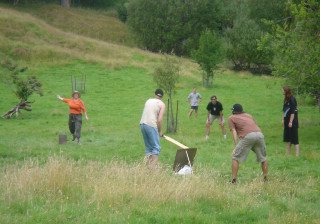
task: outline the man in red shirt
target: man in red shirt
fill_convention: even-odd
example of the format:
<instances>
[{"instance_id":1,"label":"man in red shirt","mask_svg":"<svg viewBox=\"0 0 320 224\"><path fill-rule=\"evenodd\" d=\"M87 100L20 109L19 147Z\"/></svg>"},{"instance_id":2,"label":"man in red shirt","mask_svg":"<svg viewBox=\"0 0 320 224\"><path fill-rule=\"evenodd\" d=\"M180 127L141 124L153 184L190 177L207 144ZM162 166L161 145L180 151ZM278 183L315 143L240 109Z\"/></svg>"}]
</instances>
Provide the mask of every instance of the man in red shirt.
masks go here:
<instances>
[{"instance_id":1,"label":"man in red shirt","mask_svg":"<svg viewBox=\"0 0 320 224\"><path fill-rule=\"evenodd\" d=\"M77 143L80 144L81 131L82 123L82 112L84 112L86 120L89 120L86 109L84 105L84 104L80 98L80 94L77 90L72 93L72 97L71 99L63 98L62 97L58 95L57 98L62 101L68 104L69 106L70 111L69 118L69 129L71 133L73 136L73 142L76 138L77 139Z\"/></svg>"},{"instance_id":2,"label":"man in red shirt","mask_svg":"<svg viewBox=\"0 0 320 224\"><path fill-rule=\"evenodd\" d=\"M264 181L268 180L267 179L267 171L268 171L266 155L266 148L264 140L264 136L252 116L244 112L242 106L239 104L234 104L232 110L232 114L228 119L229 127L232 134L233 139L236 146L233 152L232 157L232 183L237 183L237 175L239 167L239 162L245 161L251 149L256 154L257 162L260 162L262 169L264 177Z\"/></svg>"}]
</instances>

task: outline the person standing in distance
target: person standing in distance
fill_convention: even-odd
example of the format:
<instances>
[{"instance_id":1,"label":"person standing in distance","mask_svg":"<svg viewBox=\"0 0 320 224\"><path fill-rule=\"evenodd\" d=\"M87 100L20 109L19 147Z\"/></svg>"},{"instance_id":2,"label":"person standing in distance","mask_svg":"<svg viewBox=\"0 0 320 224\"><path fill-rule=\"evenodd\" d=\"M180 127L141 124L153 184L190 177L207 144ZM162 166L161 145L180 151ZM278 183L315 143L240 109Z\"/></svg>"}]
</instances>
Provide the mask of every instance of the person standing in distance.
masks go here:
<instances>
[{"instance_id":1,"label":"person standing in distance","mask_svg":"<svg viewBox=\"0 0 320 224\"><path fill-rule=\"evenodd\" d=\"M56 97L60 100L68 104L70 109L69 118L69 129L73 137L72 141L76 140L77 138L77 143L80 144L81 131L82 123L82 112L84 112L86 120L88 120L87 110L86 109L83 102L80 98L80 92L76 91L75 90L72 94L72 98L71 99L63 98L59 95Z\"/></svg>"},{"instance_id":2,"label":"person standing in distance","mask_svg":"<svg viewBox=\"0 0 320 224\"><path fill-rule=\"evenodd\" d=\"M161 101L164 94L162 89L155 89L155 97L147 100L145 104L144 108L140 122L140 128L142 133L145 146L145 152L147 160L147 166L152 169L156 166L158 161L158 157L160 153L160 139L163 135L162 130L162 123L163 117L165 110L165 104Z\"/></svg>"},{"instance_id":3,"label":"person standing in distance","mask_svg":"<svg viewBox=\"0 0 320 224\"><path fill-rule=\"evenodd\" d=\"M298 123L298 115L297 102L295 98L292 94L290 87L286 86L283 89L284 100L282 118L282 125L284 129L283 136L283 141L287 143L287 154L290 155L291 151L291 146L293 143L295 150L295 155L299 157L299 151L298 128L299 124Z\"/></svg>"},{"instance_id":4,"label":"person standing in distance","mask_svg":"<svg viewBox=\"0 0 320 224\"><path fill-rule=\"evenodd\" d=\"M257 162L260 162L264 178L262 179L267 182L267 176L268 168L266 156L266 147L263 134L252 116L244 112L241 104L234 104L232 110L232 114L228 119L229 127L232 134L233 139L236 146L232 154L232 179L231 183L235 184L237 181L237 177L239 166L239 162L245 161L248 155L251 150L256 153Z\"/></svg>"},{"instance_id":5,"label":"person standing in distance","mask_svg":"<svg viewBox=\"0 0 320 224\"><path fill-rule=\"evenodd\" d=\"M194 111L195 118L197 118L198 112L198 108L199 104L201 101L202 97L196 90L196 88L193 88L192 92L188 95L188 101L191 107L189 113L189 119Z\"/></svg>"},{"instance_id":6,"label":"person standing in distance","mask_svg":"<svg viewBox=\"0 0 320 224\"><path fill-rule=\"evenodd\" d=\"M210 127L215 119L219 119L219 124L221 128L224 138L225 140L226 138L226 131L224 125L223 108L222 104L218 101L216 96L212 96L210 101L207 106L208 116L207 114L206 129L206 140L208 140L210 132Z\"/></svg>"}]
</instances>

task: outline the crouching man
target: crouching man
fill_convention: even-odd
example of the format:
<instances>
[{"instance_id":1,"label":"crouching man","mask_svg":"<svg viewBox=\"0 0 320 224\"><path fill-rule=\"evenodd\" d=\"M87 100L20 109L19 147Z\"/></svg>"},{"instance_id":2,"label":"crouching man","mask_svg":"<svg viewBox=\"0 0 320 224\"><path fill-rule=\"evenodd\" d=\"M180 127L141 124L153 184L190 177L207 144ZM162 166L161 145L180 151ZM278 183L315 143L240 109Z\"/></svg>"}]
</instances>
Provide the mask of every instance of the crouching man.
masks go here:
<instances>
[{"instance_id":1,"label":"crouching man","mask_svg":"<svg viewBox=\"0 0 320 224\"><path fill-rule=\"evenodd\" d=\"M239 162L245 161L251 149L256 155L257 162L261 163L261 166L264 178L263 179L265 182L267 179L267 173L268 171L266 155L266 148L264 138L264 136L252 116L244 112L242 106L239 104L234 104L232 110L232 115L228 119L229 127L232 134L233 139L236 146L232 154L232 179L231 183L237 183L237 175L239 167Z\"/></svg>"}]
</instances>

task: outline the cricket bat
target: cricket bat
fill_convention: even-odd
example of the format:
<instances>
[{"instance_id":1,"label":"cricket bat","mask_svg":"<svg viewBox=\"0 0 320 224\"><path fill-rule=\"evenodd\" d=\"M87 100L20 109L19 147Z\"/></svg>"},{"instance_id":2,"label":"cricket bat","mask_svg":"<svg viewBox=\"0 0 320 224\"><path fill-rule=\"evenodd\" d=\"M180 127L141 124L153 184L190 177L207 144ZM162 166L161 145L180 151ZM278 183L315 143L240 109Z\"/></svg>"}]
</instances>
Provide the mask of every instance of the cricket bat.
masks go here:
<instances>
[{"instance_id":1,"label":"cricket bat","mask_svg":"<svg viewBox=\"0 0 320 224\"><path fill-rule=\"evenodd\" d=\"M168 136L164 135L163 134L164 139L165 139L170 142L178 146L183 149L187 149L190 148L186 146L172 138Z\"/></svg>"}]
</instances>

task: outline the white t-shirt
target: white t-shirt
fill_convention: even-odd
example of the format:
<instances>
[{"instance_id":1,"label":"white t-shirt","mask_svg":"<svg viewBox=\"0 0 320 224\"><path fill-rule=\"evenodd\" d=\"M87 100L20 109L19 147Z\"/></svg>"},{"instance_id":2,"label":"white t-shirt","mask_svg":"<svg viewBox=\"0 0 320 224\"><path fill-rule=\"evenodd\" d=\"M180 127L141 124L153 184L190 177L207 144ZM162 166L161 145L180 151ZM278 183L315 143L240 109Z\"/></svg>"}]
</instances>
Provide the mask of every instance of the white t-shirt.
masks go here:
<instances>
[{"instance_id":1,"label":"white t-shirt","mask_svg":"<svg viewBox=\"0 0 320 224\"><path fill-rule=\"evenodd\" d=\"M200 98L201 99L202 98L200 94L196 92L197 93L193 93L193 92L189 94L188 98L190 101L191 106L198 106L198 102Z\"/></svg>"},{"instance_id":2,"label":"white t-shirt","mask_svg":"<svg viewBox=\"0 0 320 224\"><path fill-rule=\"evenodd\" d=\"M152 127L157 128L157 122L161 106L161 105L165 104L160 100L155 98L153 98L146 101L141 119L140 124L146 124Z\"/></svg>"}]
</instances>

